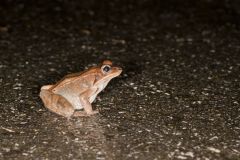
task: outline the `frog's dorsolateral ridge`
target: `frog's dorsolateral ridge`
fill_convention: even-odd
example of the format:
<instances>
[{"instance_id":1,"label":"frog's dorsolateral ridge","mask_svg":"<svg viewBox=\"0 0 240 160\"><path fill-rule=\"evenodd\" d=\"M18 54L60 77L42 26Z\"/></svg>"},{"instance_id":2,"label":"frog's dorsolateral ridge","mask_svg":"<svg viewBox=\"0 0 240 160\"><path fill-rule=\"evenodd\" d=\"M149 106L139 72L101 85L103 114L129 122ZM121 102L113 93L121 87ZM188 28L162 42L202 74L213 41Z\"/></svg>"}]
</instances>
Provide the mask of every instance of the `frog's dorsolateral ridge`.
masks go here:
<instances>
[{"instance_id":1,"label":"frog's dorsolateral ridge","mask_svg":"<svg viewBox=\"0 0 240 160\"><path fill-rule=\"evenodd\" d=\"M46 85L41 88L40 95L45 107L51 111L58 114L68 118L74 116L87 116L92 115L98 113L98 110L93 111L91 104L95 99L98 94L104 89L111 79L120 75L123 70L119 67L113 66L111 61L105 60L101 65L91 68L83 72L70 74L65 76L62 80L53 85ZM83 109L83 111L80 110Z\"/></svg>"}]
</instances>

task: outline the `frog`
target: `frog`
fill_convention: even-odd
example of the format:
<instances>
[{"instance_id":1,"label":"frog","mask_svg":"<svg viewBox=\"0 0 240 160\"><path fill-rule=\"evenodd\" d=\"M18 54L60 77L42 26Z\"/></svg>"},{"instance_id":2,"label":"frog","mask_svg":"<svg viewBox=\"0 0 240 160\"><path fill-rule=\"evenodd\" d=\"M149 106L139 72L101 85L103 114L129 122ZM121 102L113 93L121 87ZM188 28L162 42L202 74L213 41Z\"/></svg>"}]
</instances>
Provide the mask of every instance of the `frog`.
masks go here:
<instances>
[{"instance_id":1,"label":"frog","mask_svg":"<svg viewBox=\"0 0 240 160\"><path fill-rule=\"evenodd\" d=\"M45 107L52 112L65 117L69 118L73 117L90 116L99 113L98 109L94 110L91 104L94 102L97 96L107 85L112 79L120 75L122 71L121 67L113 65L113 63L109 60L104 60L101 64L92 67L84 71L76 73L72 73L65 76L59 81L54 84L42 86L40 90L40 97Z\"/></svg>"}]
</instances>

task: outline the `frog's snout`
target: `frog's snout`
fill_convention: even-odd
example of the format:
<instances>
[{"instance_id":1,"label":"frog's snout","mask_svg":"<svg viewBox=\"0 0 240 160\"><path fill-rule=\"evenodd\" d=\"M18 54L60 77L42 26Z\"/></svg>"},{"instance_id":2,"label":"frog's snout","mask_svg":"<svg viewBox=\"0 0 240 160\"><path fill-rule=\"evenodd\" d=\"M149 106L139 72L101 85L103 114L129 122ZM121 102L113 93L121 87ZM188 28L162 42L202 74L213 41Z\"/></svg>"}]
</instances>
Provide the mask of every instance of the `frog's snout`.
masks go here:
<instances>
[{"instance_id":1,"label":"frog's snout","mask_svg":"<svg viewBox=\"0 0 240 160\"><path fill-rule=\"evenodd\" d=\"M118 70L122 72L122 68L121 67L117 67Z\"/></svg>"},{"instance_id":2,"label":"frog's snout","mask_svg":"<svg viewBox=\"0 0 240 160\"><path fill-rule=\"evenodd\" d=\"M119 72L119 75L122 71L122 68L120 67L116 67L117 72Z\"/></svg>"}]
</instances>

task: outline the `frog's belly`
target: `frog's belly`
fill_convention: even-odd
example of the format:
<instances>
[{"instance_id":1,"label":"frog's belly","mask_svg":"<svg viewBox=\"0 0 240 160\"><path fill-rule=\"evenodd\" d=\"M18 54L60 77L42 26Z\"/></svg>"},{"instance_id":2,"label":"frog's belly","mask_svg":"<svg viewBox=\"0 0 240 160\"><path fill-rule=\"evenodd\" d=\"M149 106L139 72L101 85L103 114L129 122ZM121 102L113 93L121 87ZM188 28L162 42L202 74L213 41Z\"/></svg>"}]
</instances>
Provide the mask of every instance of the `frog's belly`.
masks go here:
<instances>
[{"instance_id":1,"label":"frog's belly","mask_svg":"<svg viewBox=\"0 0 240 160\"><path fill-rule=\"evenodd\" d=\"M72 93L71 91L65 90L64 91L60 91L56 94L59 94L68 100L68 102L70 102L72 104L73 108L79 110L79 109L83 109L83 107L79 98L79 95L77 94Z\"/></svg>"},{"instance_id":2,"label":"frog's belly","mask_svg":"<svg viewBox=\"0 0 240 160\"><path fill-rule=\"evenodd\" d=\"M74 108L75 109L80 110L78 109L83 109L83 107L80 101L79 96L75 95L64 95L65 98L71 103Z\"/></svg>"}]
</instances>

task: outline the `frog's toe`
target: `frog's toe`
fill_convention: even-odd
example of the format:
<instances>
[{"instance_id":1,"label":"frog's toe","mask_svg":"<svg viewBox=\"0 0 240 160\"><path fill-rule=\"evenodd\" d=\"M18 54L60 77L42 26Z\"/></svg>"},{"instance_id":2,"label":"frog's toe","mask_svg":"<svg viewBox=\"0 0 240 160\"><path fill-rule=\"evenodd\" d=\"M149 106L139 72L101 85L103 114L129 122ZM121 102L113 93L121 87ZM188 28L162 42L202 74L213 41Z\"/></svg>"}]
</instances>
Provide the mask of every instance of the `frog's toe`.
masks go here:
<instances>
[{"instance_id":1,"label":"frog's toe","mask_svg":"<svg viewBox=\"0 0 240 160\"><path fill-rule=\"evenodd\" d=\"M89 115L84 111L75 111L73 115L71 116L76 117L85 117Z\"/></svg>"},{"instance_id":2,"label":"frog's toe","mask_svg":"<svg viewBox=\"0 0 240 160\"><path fill-rule=\"evenodd\" d=\"M92 116L94 114L98 114L99 112L99 110L97 109L93 111L92 112Z\"/></svg>"},{"instance_id":3,"label":"frog's toe","mask_svg":"<svg viewBox=\"0 0 240 160\"><path fill-rule=\"evenodd\" d=\"M95 110L93 111L89 113L88 113L84 111L75 111L73 115L71 116L76 117L85 117L94 115L100 112L97 110Z\"/></svg>"}]
</instances>

